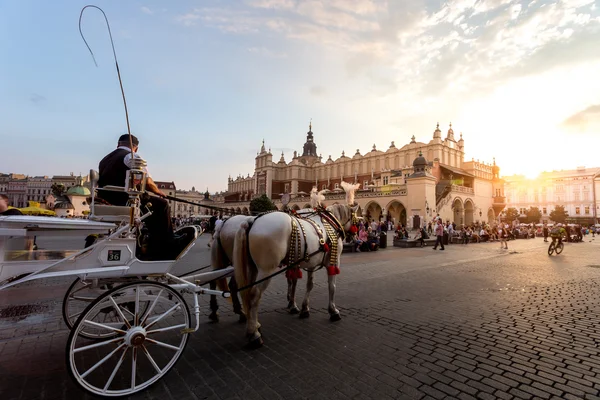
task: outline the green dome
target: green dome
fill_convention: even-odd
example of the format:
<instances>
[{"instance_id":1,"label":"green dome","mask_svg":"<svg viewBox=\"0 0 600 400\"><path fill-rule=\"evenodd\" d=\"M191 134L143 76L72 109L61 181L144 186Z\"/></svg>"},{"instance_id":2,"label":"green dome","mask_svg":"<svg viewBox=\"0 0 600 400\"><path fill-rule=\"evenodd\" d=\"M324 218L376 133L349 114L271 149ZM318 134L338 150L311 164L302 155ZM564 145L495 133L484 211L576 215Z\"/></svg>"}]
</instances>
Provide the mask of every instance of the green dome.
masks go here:
<instances>
[{"instance_id":1,"label":"green dome","mask_svg":"<svg viewBox=\"0 0 600 400\"><path fill-rule=\"evenodd\" d=\"M85 187L80 185L76 185L68 189L67 194L66 192L67 195L84 196L90 196L91 193L89 189Z\"/></svg>"}]
</instances>

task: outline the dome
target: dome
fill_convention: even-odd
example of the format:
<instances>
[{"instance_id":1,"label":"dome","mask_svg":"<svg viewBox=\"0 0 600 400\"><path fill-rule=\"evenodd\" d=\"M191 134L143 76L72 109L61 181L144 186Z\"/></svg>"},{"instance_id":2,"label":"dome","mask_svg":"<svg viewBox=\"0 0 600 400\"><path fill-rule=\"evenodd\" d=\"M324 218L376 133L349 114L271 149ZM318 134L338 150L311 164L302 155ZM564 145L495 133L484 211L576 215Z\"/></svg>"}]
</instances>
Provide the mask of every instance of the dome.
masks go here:
<instances>
[{"instance_id":1,"label":"dome","mask_svg":"<svg viewBox=\"0 0 600 400\"><path fill-rule=\"evenodd\" d=\"M80 185L76 185L68 189L67 194L66 192L67 195L80 196L90 196L91 193L89 189L85 187Z\"/></svg>"},{"instance_id":2,"label":"dome","mask_svg":"<svg viewBox=\"0 0 600 400\"><path fill-rule=\"evenodd\" d=\"M413 166L415 169L416 172L417 167L425 168L428 164L427 161L424 156L423 158L422 152L420 152L418 157L413 161Z\"/></svg>"}]
</instances>

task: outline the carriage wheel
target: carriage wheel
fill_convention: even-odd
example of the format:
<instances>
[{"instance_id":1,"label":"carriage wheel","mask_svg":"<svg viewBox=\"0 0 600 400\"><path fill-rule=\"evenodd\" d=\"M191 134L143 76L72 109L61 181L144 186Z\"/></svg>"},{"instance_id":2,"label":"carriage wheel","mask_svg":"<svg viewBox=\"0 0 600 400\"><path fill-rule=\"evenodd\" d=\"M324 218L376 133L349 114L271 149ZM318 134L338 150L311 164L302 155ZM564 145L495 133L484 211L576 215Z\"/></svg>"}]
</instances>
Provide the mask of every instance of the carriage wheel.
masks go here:
<instances>
[{"instance_id":1,"label":"carriage wheel","mask_svg":"<svg viewBox=\"0 0 600 400\"><path fill-rule=\"evenodd\" d=\"M166 285L158 282L138 281L124 284L106 292L91 303L79 317L70 333L67 345L67 365L72 378L86 391L95 395L114 397L130 395L146 388L156 382L170 370L181 355L187 343L190 327L190 314L184 300L178 292ZM102 322L101 315L111 307L120 319L116 322L106 323ZM131 315L123 310L129 308L132 303L134 308ZM92 340L86 336L93 336Z\"/></svg>"},{"instance_id":2,"label":"carriage wheel","mask_svg":"<svg viewBox=\"0 0 600 400\"><path fill-rule=\"evenodd\" d=\"M564 245L563 243L559 243L556 247L555 250L557 255L562 253L563 249L564 249Z\"/></svg>"},{"instance_id":3,"label":"carriage wheel","mask_svg":"<svg viewBox=\"0 0 600 400\"><path fill-rule=\"evenodd\" d=\"M68 328L72 329L77 320L82 313L89 305L93 301L109 290L120 284L115 281L105 281L95 287L91 281L84 281L78 278L71 284L63 300L62 307L62 311L63 319ZM100 315L98 319L103 323L116 324L121 319L114 308L110 307L99 310ZM113 332L102 332L88 329L80 332L80 335L91 339L95 339L107 337L113 337L117 334ZM134 307L134 302L120 304L121 309L125 315L132 315ZM147 310L147 306L143 311Z\"/></svg>"},{"instance_id":4,"label":"carriage wheel","mask_svg":"<svg viewBox=\"0 0 600 400\"><path fill-rule=\"evenodd\" d=\"M80 280L78 277L70 286L65 295L62 305L62 311L63 319L68 328L72 329L77 320L84 310L96 299L108 290L113 288L113 284L108 284L94 287L92 282ZM95 336L85 330L80 333L83 337L94 338L111 337L116 334L113 332L96 332ZM117 315L112 308L108 313L104 312L104 322L113 321Z\"/></svg>"}]
</instances>

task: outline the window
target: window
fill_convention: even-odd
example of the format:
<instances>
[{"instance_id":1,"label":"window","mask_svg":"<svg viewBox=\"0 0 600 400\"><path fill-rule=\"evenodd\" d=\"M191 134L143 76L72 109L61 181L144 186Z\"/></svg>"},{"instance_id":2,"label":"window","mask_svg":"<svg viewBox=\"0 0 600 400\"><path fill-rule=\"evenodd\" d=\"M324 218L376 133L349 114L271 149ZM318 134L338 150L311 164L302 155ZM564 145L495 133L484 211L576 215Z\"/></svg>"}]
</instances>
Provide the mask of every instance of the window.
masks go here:
<instances>
[{"instance_id":1,"label":"window","mask_svg":"<svg viewBox=\"0 0 600 400\"><path fill-rule=\"evenodd\" d=\"M288 183L287 182L284 186L284 193L289 193L290 189L290 184Z\"/></svg>"},{"instance_id":2,"label":"window","mask_svg":"<svg viewBox=\"0 0 600 400\"><path fill-rule=\"evenodd\" d=\"M389 177L388 176L384 176L383 179L383 185L388 185L389 181Z\"/></svg>"},{"instance_id":3,"label":"window","mask_svg":"<svg viewBox=\"0 0 600 400\"><path fill-rule=\"evenodd\" d=\"M339 183L335 183L335 189L338 189L339 187Z\"/></svg>"},{"instance_id":4,"label":"window","mask_svg":"<svg viewBox=\"0 0 600 400\"><path fill-rule=\"evenodd\" d=\"M367 180L366 179L363 183L363 187L361 188L366 189L367 189L368 185L369 185L369 181Z\"/></svg>"},{"instance_id":5,"label":"window","mask_svg":"<svg viewBox=\"0 0 600 400\"><path fill-rule=\"evenodd\" d=\"M547 209L548 208L544 207L542 209L543 214L546 215L547 213Z\"/></svg>"},{"instance_id":6,"label":"window","mask_svg":"<svg viewBox=\"0 0 600 400\"><path fill-rule=\"evenodd\" d=\"M576 215L580 215L580 207L575 207L575 211Z\"/></svg>"},{"instance_id":7,"label":"window","mask_svg":"<svg viewBox=\"0 0 600 400\"><path fill-rule=\"evenodd\" d=\"M576 191L575 193L574 191L574 197L575 201L579 201L580 197L580 192Z\"/></svg>"},{"instance_id":8,"label":"window","mask_svg":"<svg viewBox=\"0 0 600 400\"><path fill-rule=\"evenodd\" d=\"M325 184L322 185L322 190L326 190L327 189L327 185Z\"/></svg>"},{"instance_id":9,"label":"window","mask_svg":"<svg viewBox=\"0 0 600 400\"><path fill-rule=\"evenodd\" d=\"M590 208L588 207L590 206L586 206L584 209L586 215L589 215Z\"/></svg>"}]
</instances>

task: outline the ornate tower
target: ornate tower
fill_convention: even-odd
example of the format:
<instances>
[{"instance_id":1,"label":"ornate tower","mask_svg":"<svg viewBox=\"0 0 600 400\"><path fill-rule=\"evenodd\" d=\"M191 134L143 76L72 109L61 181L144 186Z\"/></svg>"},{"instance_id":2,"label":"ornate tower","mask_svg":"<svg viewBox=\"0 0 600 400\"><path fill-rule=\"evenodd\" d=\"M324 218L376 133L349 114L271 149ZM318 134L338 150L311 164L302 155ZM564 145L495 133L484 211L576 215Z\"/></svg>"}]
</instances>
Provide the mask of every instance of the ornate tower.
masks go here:
<instances>
[{"instance_id":1,"label":"ornate tower","mask_svg":"<svg viewBox=\"0 0 600 400\"><path fill-rule=\"evenodd\" d=\"M314 142L312 128L312 122L310 122L309 125L309 130L307 133L307 138L306 142L303 147L303 152L302 156L305 157L316 157L318 156L317 151L317 147L315 143Z\"/></svg>"}]
</instances>

